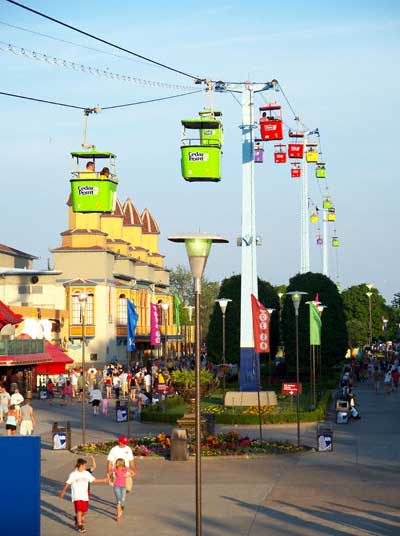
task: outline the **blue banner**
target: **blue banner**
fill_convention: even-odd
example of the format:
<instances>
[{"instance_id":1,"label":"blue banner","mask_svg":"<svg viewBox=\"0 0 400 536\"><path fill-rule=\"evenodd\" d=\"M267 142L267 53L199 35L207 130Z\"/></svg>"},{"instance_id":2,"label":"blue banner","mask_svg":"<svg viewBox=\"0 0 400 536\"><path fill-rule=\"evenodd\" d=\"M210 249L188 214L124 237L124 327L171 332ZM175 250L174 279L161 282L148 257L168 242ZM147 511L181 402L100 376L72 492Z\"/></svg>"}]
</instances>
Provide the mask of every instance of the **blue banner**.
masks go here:
<instances>
[{"instance_id":1,"label":"blue banner","mask_svg":"<svg viewBox=\"0 0 400 536\"><path fill-rule=\"evenodd\" d=\"M135 306L133 302L127 299L127 325L128 329L127 330L127 351L136 351L135 337L135 333L138 319L138 314L136 311Z\"/></svg>"}]
</instances>

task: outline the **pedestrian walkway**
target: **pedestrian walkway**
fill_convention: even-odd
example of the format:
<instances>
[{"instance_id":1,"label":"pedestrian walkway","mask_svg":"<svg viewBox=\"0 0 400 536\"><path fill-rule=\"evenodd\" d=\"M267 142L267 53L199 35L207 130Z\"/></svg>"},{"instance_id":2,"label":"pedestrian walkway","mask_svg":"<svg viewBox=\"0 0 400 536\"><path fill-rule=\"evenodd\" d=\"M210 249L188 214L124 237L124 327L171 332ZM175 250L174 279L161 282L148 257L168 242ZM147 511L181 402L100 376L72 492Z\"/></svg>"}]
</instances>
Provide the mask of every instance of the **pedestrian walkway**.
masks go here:
<instances>
[{"instance_id":1,"label":"pedestrian walkway","mask_svg":"<svg viewBox=\"0 0 400 536\"><path fill-rule=\"evenodd\" d=\"M309 452L304 454L273 456L245 460L216 458L203 459L203 536L243 535L254 536L349 536L398 536L400 532L400 483L399 458L400 430L398 425L400 408L400 392L389 395L376 394L369 385L355 386L362 418L344 425L334 425L334 450L330 453ZM114 522L114 501L111 487L103 485L94 486L87 524L88 534L99 536L125 534L131 531L154 533L160 536L178 535L187 536L194 534L194 461L180 462L147 458L138 461L139 472L133 493L128 496L125 518L121 524ZM52 450L47 447L42 450L42 535L74 534L71 503L65 499L61 500L57 495L76 458L72 453ZM109 437L127 429L126 425L91 417L88 423L90 437ZM290 439L295 443L296 425L265 426L263 431L265 438ZM44 436L56 413L66 417L70 411L77 413L72 426L79 426L79 414L77 408L46 409L46 423L42 423ZM135 434L165 430L167 426L133 423ZM303 443L316 445L315 426L303 425ZM105 470L105 456L97 456L97 476L103 477ZM239 427L238 431L257 436L257 427Z\"/></svg>"}]
</instances>

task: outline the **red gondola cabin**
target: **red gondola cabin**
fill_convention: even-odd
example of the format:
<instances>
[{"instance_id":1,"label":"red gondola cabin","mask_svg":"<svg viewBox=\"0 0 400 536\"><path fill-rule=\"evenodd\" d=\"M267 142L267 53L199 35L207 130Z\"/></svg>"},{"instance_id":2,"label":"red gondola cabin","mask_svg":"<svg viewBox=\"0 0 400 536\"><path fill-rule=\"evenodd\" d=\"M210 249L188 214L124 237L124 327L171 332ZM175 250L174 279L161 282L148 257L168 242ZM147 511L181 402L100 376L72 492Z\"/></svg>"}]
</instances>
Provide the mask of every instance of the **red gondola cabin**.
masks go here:
<instances>
[{"instance_id":1,"label":"red gondola cabin","mask_svg":"<svg viewBox=\"0 0 400 536\"><path fill-rule=\"evenodd\" d=\"M297 158L302 159L304 154L304 146L302 138L304 137L302 132L289 132L289 137L293 139L293 143L289 143L288 146L288 154L289 158Z\"/></svg>"},{"instance_id":2,"label":"red gondola cabin","mask_svg":"<svg viewBox=\"0 0 400 536\"><path fill-rule=\"evenodd\" d=\"M283 140L283 126L282 119L281 106L275 103L273 103L266 106L263 106L259 108L261 115L259 122L260 124L260 133L262 140L267 141Z\"/></svg>"},{"instance_id":3,"label":"red gondola cabin","mask_svg":"<svg viewBox=\"0 0 400 536\"><path fill-rule=\"evenodd\" d=\"M282 144L275 144L274 149L274 162L277 163L286 163L287 160L286 145Z\"/></svg>"},{"instance_id":4,"label":"red gondola cabin","mask_svg":"<svg viewBox=\"0 0 400 536\"><path fill-rule=\"evenodd\" d=\"M291 177L294 178L300 178L301 176L301 168L300 163L296 162L292 163L291 173Z\"/></svg>"}]
</instances>

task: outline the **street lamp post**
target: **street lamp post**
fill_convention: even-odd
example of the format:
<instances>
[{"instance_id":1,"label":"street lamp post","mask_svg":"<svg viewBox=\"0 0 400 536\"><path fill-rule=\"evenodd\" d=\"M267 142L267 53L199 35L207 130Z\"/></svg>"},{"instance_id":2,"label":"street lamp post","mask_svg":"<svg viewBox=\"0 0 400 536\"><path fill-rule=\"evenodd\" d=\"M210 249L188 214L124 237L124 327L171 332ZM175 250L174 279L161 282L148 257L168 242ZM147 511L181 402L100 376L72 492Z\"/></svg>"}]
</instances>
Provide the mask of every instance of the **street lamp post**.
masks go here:
<instances>
[{"instance_id":1,"label":"street lamp post","mask_svg":"<svg viewBox=\"0 0 400 536\"><path fill-rule=\"evenodd\" d=\"M160 304L163 315L164 327L164 360L166 361L168 357L167 353L168 351L168 339L167 335L168 323L168 312L170 303L168 302L161 302Z\"/></svg>"},{"instance_id":2,"label":"street lamp post","mask_svg":"<svg viewBox=\"0 0 400 536\"><path fill-rule=\"evenodd\" d=\"M314 373L316 373L316 382L318 382L321 374L322 364L322 336L321 339L321 343L319 346L317 357L316 370L314 370ZM327 307L327 306L320 303L317 307L322 322L322 316L323 312ZM315 389L316 391L316 386Z\"/></svg>"},{"instance_id":3,"label":"street lamp post","mask_svg":"<svg viewBox=\"0 0 400 536\"><path fill-rule=\"evenodd\" d=\"M371 299L373 294L371 290L372 286L373 285L368 285L366 286L370 289L367 293L366 291L366 296L368 297L369 309L369 345L371 348L372 342L372 306Z\"/></svg>"},{"instance_id":4,"label":"street lamp post","mask_svg":"<svg viewBox=\"0 0 400 536\"><path fill-rule=\"evenodd\" d=\"M191 353L191 349L192 331L192 322L193 312L195 308L195 307L191 305L188 305L184 307L188 312L189 322L189 354ZM187 347L186 350L187 352Z\"/></svg>"},{"instance_id":5,"label":"street lamp post","mask_svg":"<svg viewBox=\"0 0 400 536\"><path fill-rule=\"evenodd\" d=\"M173 242L185 243L187 253L194 281L195 289L195 394L195 450L196 466L195 475L196 497L196 536L201 536L202 532L202 512L201 483L201 437L200 404L201 391L200 390L200 306L201 284L201 278L205 268L212 243L226 243L229 241L222 237L212 235L193 234L189 235L180 235L167 238Z\"/></svg>"},{"instance_id":6,"label":"street lamp post","mask_svg":"<svg viewBox=\"0 0 400 536\"><path fill-rule=\"evenodd\" d=\"M297 446L300 447L300 397L299 388L300 380L299 367L300 369L299 360L299 324L298 320L299 314L299 308L302 296L307 294L307 292L298 291L288 292L288 294L292 296L292 299L295 311L296 338L296 381L297 385L296 402L296 409L297 431Z\"/></svg>"},{"instance_id":7,"label":"street lamp post","mask_svg":"<svg viewBox=\"0 0 400 536\"><path fill-rule=\"evenodd\" d=\"M82 445L86 445L86 391L85 368L85 347L86 343L85 332L85 311L88 295L84 292L80 292L78 299L79 299L81 317L82 331L82 378L83 382L82 387L81 407L82 423Z\"/></svg>"},{"instance_id":8,"label":"street lamp post","mask_svg":"<svg viewBox=\"0 0 400 536\"><path fill-rule=\"evenodd\" d=\"M231 299L222 298L215 300L219 305L221 310L222 316L222 354L223 376L223 389L225 392L225 376L226 372L225 368L226 352L226 336L225 327L226 311L228 303L232 301Z\"/></svg>"},{"instance_id":9,"label":"street lamp post","mask_svg":"<svg viewBox=\"0 0 400 536\"><path fill-rule=\"evenodd\" d=\"M271 365L271 350L269 350L268 355L268 385L271 385L272 378ZM272 314L275 310L274 308L267 308L267 310L270 316L270 320ZM261 378L260 380L260 387L261 385Z\"/></svg>"}]
</instances>

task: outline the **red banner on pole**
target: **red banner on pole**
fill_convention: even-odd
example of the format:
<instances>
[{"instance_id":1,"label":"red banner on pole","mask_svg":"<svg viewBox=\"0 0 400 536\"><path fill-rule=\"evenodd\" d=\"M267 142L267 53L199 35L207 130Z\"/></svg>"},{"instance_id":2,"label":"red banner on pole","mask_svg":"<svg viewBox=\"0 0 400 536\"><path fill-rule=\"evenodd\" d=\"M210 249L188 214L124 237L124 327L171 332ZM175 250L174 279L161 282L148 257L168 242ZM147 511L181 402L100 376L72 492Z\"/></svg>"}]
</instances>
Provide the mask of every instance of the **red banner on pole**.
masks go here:
<instances>
[{"instance_id":1,"label":"red banner on pole","mask_svg":"<svg viewBox=\"0 0 400 536\"><path fill-rule=\"evenodd\" d=\"M252 309L253 325L254 345L256 353L265 353L270 351L270 336L269 332L270 318L270 314L266 308L258 300L253 294L251 295Z\"/></svg>"},{"instance_id":2,"label":"red banner on pole","mask_svg":"<svg viewBox=\"0 0 400 536\"><path fill-rule=\"evenodd\" d=\"M157 346L161 345L161 336L160 327L159 308L158 304L151 303L150 306L150 344L153 346Z\"/></svg>"}]
</instances>

